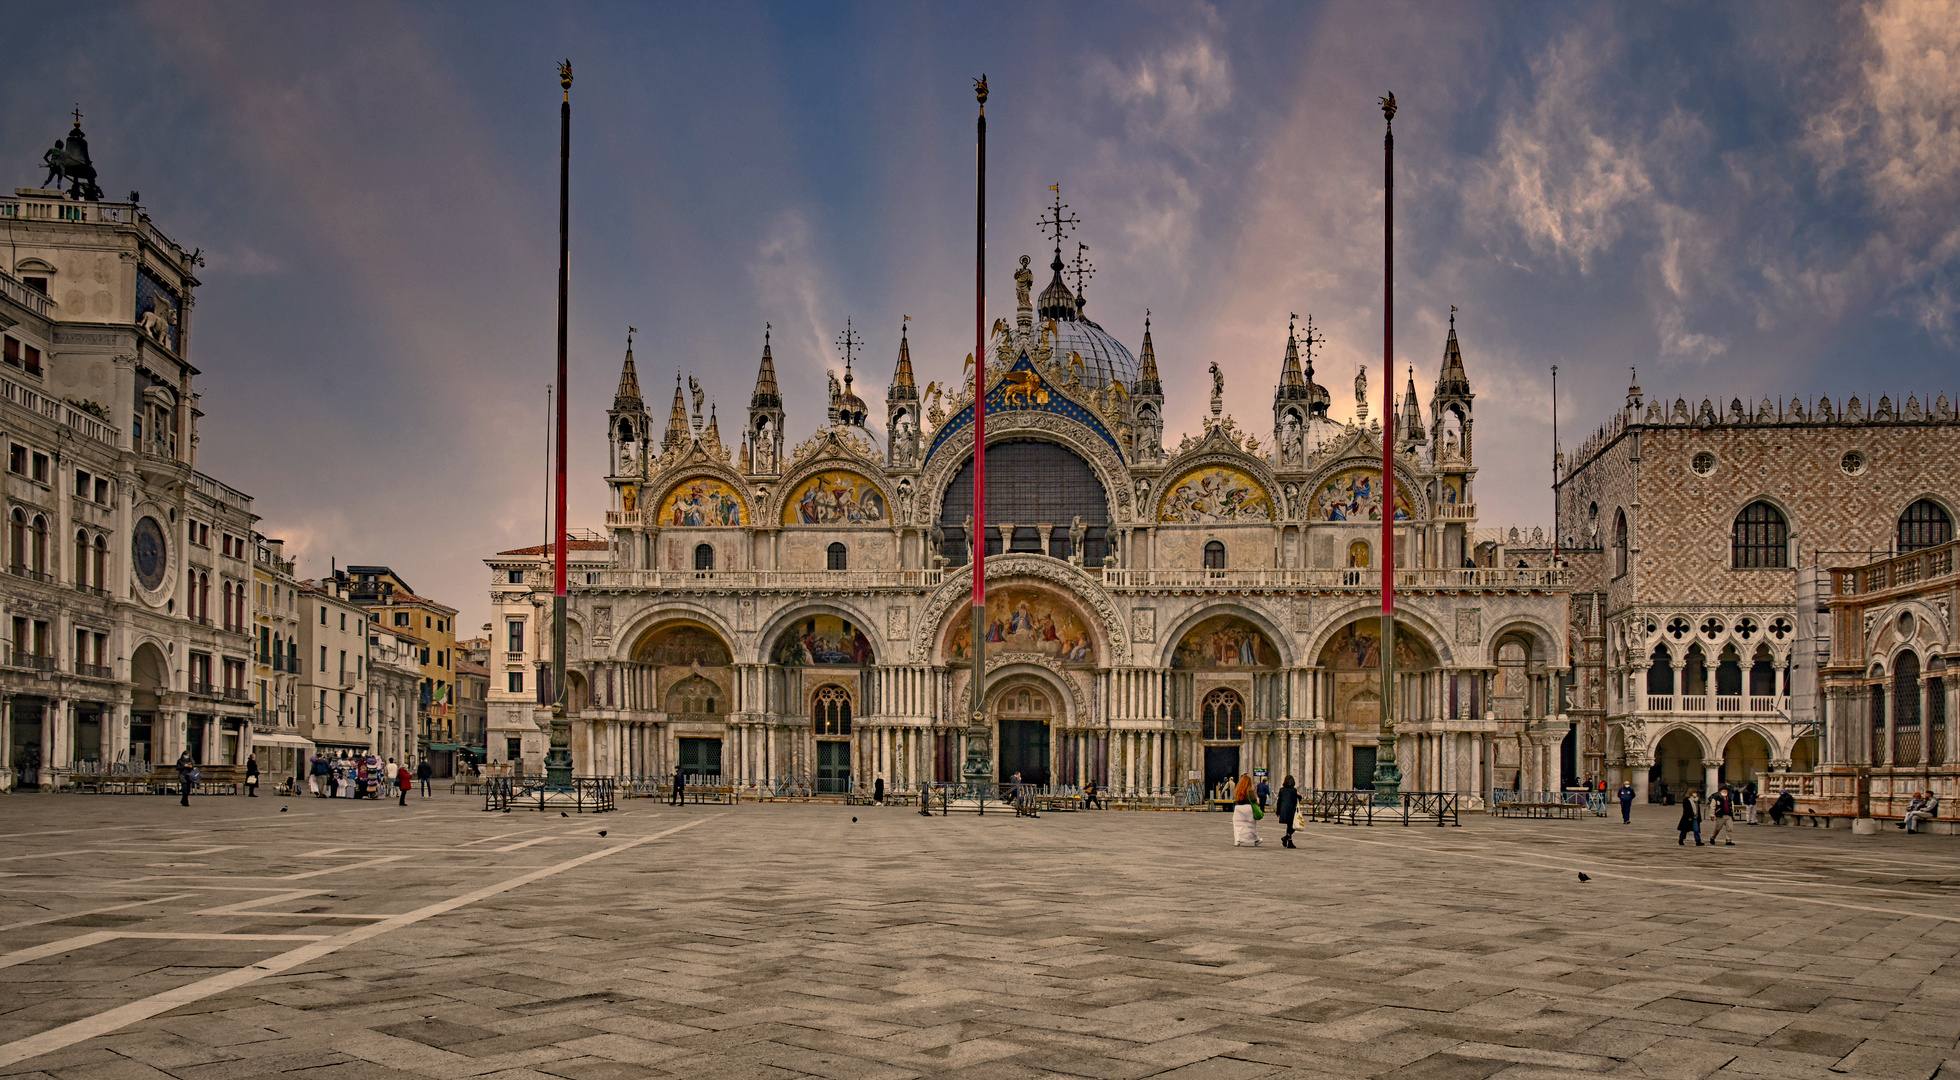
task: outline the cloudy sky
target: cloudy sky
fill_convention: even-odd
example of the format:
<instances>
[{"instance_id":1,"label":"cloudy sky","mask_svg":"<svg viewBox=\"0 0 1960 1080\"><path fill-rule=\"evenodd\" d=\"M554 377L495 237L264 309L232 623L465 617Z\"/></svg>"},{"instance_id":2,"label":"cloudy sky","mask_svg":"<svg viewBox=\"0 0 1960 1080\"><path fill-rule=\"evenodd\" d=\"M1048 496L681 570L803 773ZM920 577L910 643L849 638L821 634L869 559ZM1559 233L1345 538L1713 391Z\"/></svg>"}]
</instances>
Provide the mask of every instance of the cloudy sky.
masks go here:
<instances>
[{"instance_id":1,"label":"cloudy sky","mask_svg":"<svg viewBox=\"0 0 1960 1080\"><path fill-rule=\"evenodd\" d=\"M1225 369L1228 411L1264 431L1290 312L1311 313L1330 339L1318 368L1344 414L1357 364L1381 365L1381 119L1375 98L1397 94L1397 379L1433 385L1451 303L1476 391L1483 524L1549 523L1550 367L1558 364L1562 435L1575 444L1622 399L1631 366L1649 393L1673 396L1955 395L1960 366L1960 5L1929 0L1762 4L1190 3L931 5L69 4L60 18L9 20L0 149L20 187L40 182L39 156L79 102L105 189L136 190L166 233L205 252L194 361L204 370L201 469L255 495L266 533L287 538L309 577L339 561L387 563L475 626L487 612L485 554L544 539L544 409L555 335L557 58L574 59L572 411L573 524L601 524L603 430L629 323L647 396L663 405L677 368L699 377L732 431L744 410L768 320L796 440L822 422L824 375L846 316L867 340L860 385L881 397L905 314L921 379L955 379L971 338L973 75L990 76L990 304L1009 314L1015 256L1046 257L1034 225L1050 183L1060 183L1097 265L1089 313L1136 348L1148 307L1172 405L1166 442L1199 425L1209 361Z\"/></svg>"}]
</instances>

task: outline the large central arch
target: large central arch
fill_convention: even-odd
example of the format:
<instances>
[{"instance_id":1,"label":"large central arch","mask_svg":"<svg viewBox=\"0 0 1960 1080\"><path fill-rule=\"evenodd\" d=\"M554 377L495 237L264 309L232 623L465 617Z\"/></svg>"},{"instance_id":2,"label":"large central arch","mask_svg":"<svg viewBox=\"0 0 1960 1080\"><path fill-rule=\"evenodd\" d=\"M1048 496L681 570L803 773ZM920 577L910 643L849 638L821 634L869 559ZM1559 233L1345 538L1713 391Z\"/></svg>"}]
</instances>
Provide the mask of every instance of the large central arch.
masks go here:
<instances>
[{"instance_id":1,"label":"large central arch","mask_svg":"<svg viewBox=\"0 0 1960 1080\"><path fill-rule=\"evenodd\" d=\"M1084 524L1084 564L1098 566L1107 550L1107 530L1113 521L1108 490L1091 465L1073 450L1055 441L1018 437L989 443L988 464L993 475L1007 481L990 484L987 497L987 553L990 557L1008 551L1030 551L1066 558L1073 554L1071 524L1079 518ZM941 491L938 525L944 538L941 552L952 566L969 562L966 530L974 509L973 488L974 462L970 454ZM1038 529L1039 525L1053 526L1044 547ZM1014 536L1001 535L1001 525L1013 526Z\"/></svg>"}]
</instances>

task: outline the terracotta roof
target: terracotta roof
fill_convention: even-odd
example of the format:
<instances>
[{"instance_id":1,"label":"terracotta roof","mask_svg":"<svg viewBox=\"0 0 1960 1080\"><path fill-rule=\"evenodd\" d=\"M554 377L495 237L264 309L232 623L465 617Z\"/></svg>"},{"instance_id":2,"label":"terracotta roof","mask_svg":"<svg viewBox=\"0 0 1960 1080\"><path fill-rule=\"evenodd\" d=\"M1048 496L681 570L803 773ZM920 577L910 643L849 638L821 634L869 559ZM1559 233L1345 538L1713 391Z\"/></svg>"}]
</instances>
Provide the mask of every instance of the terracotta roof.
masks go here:
<instances>
[{"instance_id":1,"label":"terracotta roof","mask_svg":"<svg viewBox=\"0 0 1960 1080\"><path fill-rule=\"evenodd\" d=\"M610 542L603 540L585 540L571 539L567 546L568 553L574 551L610 551ZM548 544L497 552L498 555L542 555L551 553Z\"/></svg>"},{"instance_id":2,"label":"terracotta roof","mask_svg":"<svg viewBox=\"0 0 1960 1080\"><path fill-rule=\"evenodd\" d=\"M466 675L479 676L487 679L489 675L488 669L485 665L466 660L458 660L455 666L455 672L460 675Z\"/></svg>"}]
</instances>

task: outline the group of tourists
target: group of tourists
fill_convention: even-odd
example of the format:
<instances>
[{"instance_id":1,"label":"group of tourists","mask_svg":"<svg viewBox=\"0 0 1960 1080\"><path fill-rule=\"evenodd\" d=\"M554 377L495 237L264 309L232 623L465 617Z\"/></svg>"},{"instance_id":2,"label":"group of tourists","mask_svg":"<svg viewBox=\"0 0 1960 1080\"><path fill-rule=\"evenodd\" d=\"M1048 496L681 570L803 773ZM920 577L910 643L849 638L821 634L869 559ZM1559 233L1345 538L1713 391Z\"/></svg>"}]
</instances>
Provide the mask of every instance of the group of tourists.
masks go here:
<instances>
[{"instance_id":1,"label":"group of tourists","mask_svg":"<svg viewBox=\"0 0 1960 1080\"><path fill-rule=\"evenodd\" d=\"M1939 799L1932 791L1922 791L1915 794L1909 803L1903 821L1899 823L1899 827L1909 834L1916 832L1918 826L1937 817L1939 812Z\"/></svg>"},{"instance_id":2,"label":"group of tourists","mask_svg":"<svg viewBox=\"0 0 1960 1080\"><path fill-rule=\"evenodd\" d=\"M308 786L313 795L324 798L385 798L384 791L393 790L398 796L398 805L406 806L406 796L419 779L422 797L431 797L432 768L427 760L422 761L413 775L407 767L391 758L384 762L371 752L360 756L344 750L339 756L315 754L308 765Z\"/></svg>"},{"instance_id":3,"label":"group of tourists","mask_svg":"<svg viewBox=\"0 0 1960 1080\"><path fill-rule=\"evenodd\" d=\"M1706 801L1705 808L1702 798L1691 790L1684 794L1680 804L1682 808L1677 827L1679 834L1676 844L1684 845L1688 836L1694 835L1696 846L1704 846L1701 830L1705 810L1715 823L1705 843L1712 847L1726 832L1729 837L1721 842L1726 846L1734 846L1733 831L1738 815L1749 825L1758 824L1756 806L1759 790L1752 780L1740 786L1724 782Z\"/></svg>"}]
</instances>

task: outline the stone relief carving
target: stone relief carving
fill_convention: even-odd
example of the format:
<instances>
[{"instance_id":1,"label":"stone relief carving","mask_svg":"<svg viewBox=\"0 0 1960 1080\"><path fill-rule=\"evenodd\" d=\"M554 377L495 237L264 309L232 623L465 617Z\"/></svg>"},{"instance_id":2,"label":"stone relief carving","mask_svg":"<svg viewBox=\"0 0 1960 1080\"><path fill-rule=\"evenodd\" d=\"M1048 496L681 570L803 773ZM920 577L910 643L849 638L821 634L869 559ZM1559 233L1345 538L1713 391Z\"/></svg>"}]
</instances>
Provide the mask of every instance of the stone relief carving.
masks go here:
<instances>
[{"instance_id":1,"label":"stone relief carving","mask_svg":"<svg viewBox=\"0 0 1960 1080\"><path fill-rule=\"evenodd\" d=\"M895 646L903 642L910 637L910 608L902 605L891 605L887 611L887 622L886 635L888 642Z\"/></svg>"},{"instance_id":2,"label":"stone relief carving","mask_svg":"<svg viewBox=\"0 0 1960 1080\"><path fill-rule=\"evenodd\" d=\"M598 606L593 609L593 636L595 643L605 642L611 638L613 623L611 606Z\"/></svg>"},{"instance_id":3,"label":"stone relief carving","mask_svg":"<svg viewBox=\"0 0 1960 1080\"><path fill-rule=\"evenodd\" d=\"M1456 613L1456 641L1460 644L1474 645L1481 640L1481 609L1459 609Z\"/></svg>"},{"instance_id":4,"label":"stone relief carving","mask_svg":"<svg viewBox=\"0 0 1960 1080\"><path fill-rule=\"evenodd\" d=\"M1156 612L1154 608L1137 608L1131 612L1131 631L1134 641L1143 644L1151 644L1156 642Z\"/></svg>"},{"instance_id":5,"label":"stone relief carving","mask_svg":"<svg viewBox=\"0 0 1960 1080\"><path fill-rule=\"evenodd\" d=\"M744 597L737 600L736 609L736 630L743 633L752 633L756 631L757 615L757 601L753 598Z\"/></svg>"}]
</instances>

